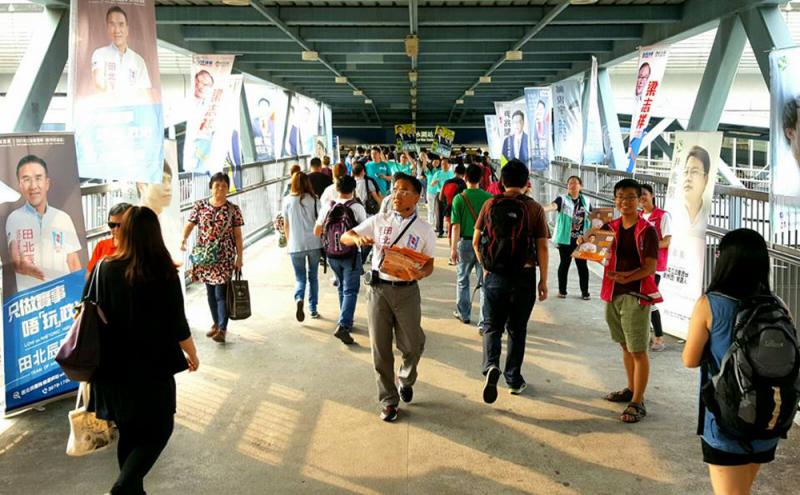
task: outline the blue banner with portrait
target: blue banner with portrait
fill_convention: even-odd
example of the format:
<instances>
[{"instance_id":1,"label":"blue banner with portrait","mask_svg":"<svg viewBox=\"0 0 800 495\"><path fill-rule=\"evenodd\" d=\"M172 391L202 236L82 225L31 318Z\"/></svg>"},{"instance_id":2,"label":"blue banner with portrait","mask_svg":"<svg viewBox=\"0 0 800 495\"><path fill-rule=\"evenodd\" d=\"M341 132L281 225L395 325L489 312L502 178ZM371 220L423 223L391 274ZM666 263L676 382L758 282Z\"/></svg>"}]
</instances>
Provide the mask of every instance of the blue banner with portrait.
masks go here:
<instances>
[{"instance_id":1,"label":"blue banner with portrait","mask_svg":"<svg viewBox=\"0 0 800 495\"><path fill-rule=\"evenodd\" d=\"M5 412L9 413L76 390L79 383L69 380L54 359L73 321L75 307L80 301L84 284L85 270L80 270L23 291L3 302L3 359L5 383Z\"/></svg>"},{"instance_id":2,"label":"blue banner with portrait","mask_svg":"<svg viewBox=\"0 0 800 495\"><path fill-rule=\"evenodd\" d=\"M549 169L553 157L552 124L551 115L552 107L551 87L524 88L525 101L528 117L530 137L530 149L528 165L532 171L543 171Z\"/></svg>"}]
</instances>

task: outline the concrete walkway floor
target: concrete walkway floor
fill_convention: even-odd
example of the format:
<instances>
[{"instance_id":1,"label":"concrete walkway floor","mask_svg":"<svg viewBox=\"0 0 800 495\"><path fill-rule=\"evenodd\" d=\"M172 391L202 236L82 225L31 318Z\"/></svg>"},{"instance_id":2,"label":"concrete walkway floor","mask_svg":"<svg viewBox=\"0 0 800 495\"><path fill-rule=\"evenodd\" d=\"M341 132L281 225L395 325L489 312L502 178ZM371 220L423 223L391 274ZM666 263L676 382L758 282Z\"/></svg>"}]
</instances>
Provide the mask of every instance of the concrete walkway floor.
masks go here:
<instances>
[{"instance_id":1,"label":"concrete walkway floor","mask_svg":"<svg viewBox=\"0 0 800 495\"><path fill-rule=\"evenodd\" d=\"M203 335L210 324L204 291L194 286L188 295L189 318L201 357L200 372L178 375L178 411L174 436L144 483L150 494L254 494L293 493L482 494L515 493L560 494L699 494L712 492L695 432L697 371L684 369L679 358L682 345L671 339L665 352L653 354L647 418L632 426L617 420L622 407L602 400L604 393L625 386L619 348L610 341L598 296L599 279L592 274L592 302L581 301L573 267L569 298L555 299L557 251L551 250L550 300L536 306L530 323L524 373L531 387L521 396L510 396L503 387L494 406L482 403L481 341L475 328L454 320L455 269L446 264L445 242L441 239L434 277L423 282L423 325L428 337L412 405L402 405L399 422L390 425L379 420L374 376L367 333L364 288L357 312L356 346L346 347L332 336L338 311L336 294L327 275L321 275L321 320L294 321L293 276L288 258L270 237L247 250L245 272L250 281L255 315L244 322L231 322L227 345L216 345ZM64 453L68 431L67 413L73 402L67 399L0 423L0 494L99 494L108 491L118 471L112 450L83 458L69 458ZM763 469L755 488L758 494L796 494L800 485L798 427L779 448L776 461Z\"/></svg>"}]
</instances>

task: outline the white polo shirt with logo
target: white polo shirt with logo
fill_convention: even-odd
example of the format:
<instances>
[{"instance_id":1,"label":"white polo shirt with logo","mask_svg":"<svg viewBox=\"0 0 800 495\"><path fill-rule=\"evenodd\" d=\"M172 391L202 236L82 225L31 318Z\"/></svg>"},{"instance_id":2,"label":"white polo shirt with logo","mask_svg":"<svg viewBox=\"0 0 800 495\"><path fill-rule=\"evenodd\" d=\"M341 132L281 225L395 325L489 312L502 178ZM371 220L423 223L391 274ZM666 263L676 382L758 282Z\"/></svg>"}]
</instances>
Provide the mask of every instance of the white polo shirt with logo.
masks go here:
<instances>
[{"instance_id":1,"label":"white polo shirt with logo","mask_svg":"<svg viewBox=\"0 0 800 495\"><path fill-rule=\"evenodd\" d=\"M20 257L25 258L42 270L47 281L70 273L67 261L67 255L81 250L81 245L71 218L66 213L51 206L47 206L44 215L40 215L30 204L26 203L21 207L13 211L8 217L6 223L7 243L15 243ZM17 290L21 291L38 285L45 282L34 277L16 273Z\"/></svg>"},{"instance_id":2,"label":"white polo shirt with logo","mask_svg":"<svg viewBox=\"0 0 800 495\"><path fill-rule=\"evenodd\" d=\"M435 246L437 237L433 228L422 218L415 214L405 219L395 211L385 213L379 213L371 217L353 229L356 234L374 239L374 251L372 257L372 269L378 271L383 255L384 248L392 245L397 237L416 216L416 219L394 246L399 247L406 247L432 258L435 254ZM401 279L380 272L379 277L384 280L393 281L401 281Z\"/></svg>"},{"instance_id":3,"label":"white polo shirt with logo","mask_svg":"<svg viewBox=\"0 0 800 495\"><path fill-rule=\"evenodd\" d=\"M106 86L111 91L116 91L132 89L148 89L152 87L147 67L142 57L128 47L122 55L115 45L111 44L97 49L93 53L91 61L92 70L103 70Z\"/></svg>"}]
</instances>

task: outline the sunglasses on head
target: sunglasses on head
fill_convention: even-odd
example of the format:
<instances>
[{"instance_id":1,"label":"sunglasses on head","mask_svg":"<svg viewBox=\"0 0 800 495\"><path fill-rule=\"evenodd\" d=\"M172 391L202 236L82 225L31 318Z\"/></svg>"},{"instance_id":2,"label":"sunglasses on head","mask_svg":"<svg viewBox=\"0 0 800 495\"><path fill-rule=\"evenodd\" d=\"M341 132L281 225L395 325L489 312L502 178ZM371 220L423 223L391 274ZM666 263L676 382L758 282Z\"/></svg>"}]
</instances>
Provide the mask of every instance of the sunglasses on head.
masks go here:
<instances>
[{"instance_id":1,"label":"sunglasses on head","mask_svg":"<svg viewBox=\"0 0 800 495\"><path fill-rule=\"evenodd\" d=\"M107 224L110 230L111 229L112 229L120 227L121 223L113 222L108 222Z\"/></svg>"}]
</instances>

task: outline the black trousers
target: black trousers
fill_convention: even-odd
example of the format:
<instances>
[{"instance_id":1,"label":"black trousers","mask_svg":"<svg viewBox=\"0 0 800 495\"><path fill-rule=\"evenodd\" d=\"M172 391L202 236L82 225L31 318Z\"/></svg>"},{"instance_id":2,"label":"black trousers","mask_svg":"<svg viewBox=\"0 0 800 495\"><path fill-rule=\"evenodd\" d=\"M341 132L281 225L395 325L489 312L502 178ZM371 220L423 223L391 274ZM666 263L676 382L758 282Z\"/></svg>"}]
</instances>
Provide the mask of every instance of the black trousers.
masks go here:
<instances>
[{"instance_id":1,"label":"black trousers","mask_svg":"<svg viewBox=\"0 0 800 495\"><path fill-rule=\"evenodd\" d=\"M663 337L663 329L659 311L656 305L651 313L651 321L653 328L655 337ZM655 276L655 282L658 287L661 277L658 273Z\"/></svg>"},{"instance_id":2,"label":"black trousers","mask_svg":"<svg viewBox=\"0 0 800 495\"><path fill-rule=\"evenodd\" d=\"M133 494L140 495L145 493L143 486L143 479L155 463L168 442L174 427L174 414L166 414L145 418L138 418L118 424L119 432L119 439L117 455L120 472L118 477L111 490L112 494L128 495Z\"/></svg>"},{"instance_id":3,"label":"black trousers","mask_svg":"<svg viewBox=\"0 0 800 495\"><path fill-rule=\"evenodd\" d=\"M574 241L569 245L557 244L560 258L560 263L558 269L558 282L560 294L567 294L567 282L570 265L573 259L571 255L576 248L576 244ZM589 272L586 260L574 259L577 268L579 277L579 285L583 297L589 295Z\"/></svg>"}]
</instances>

